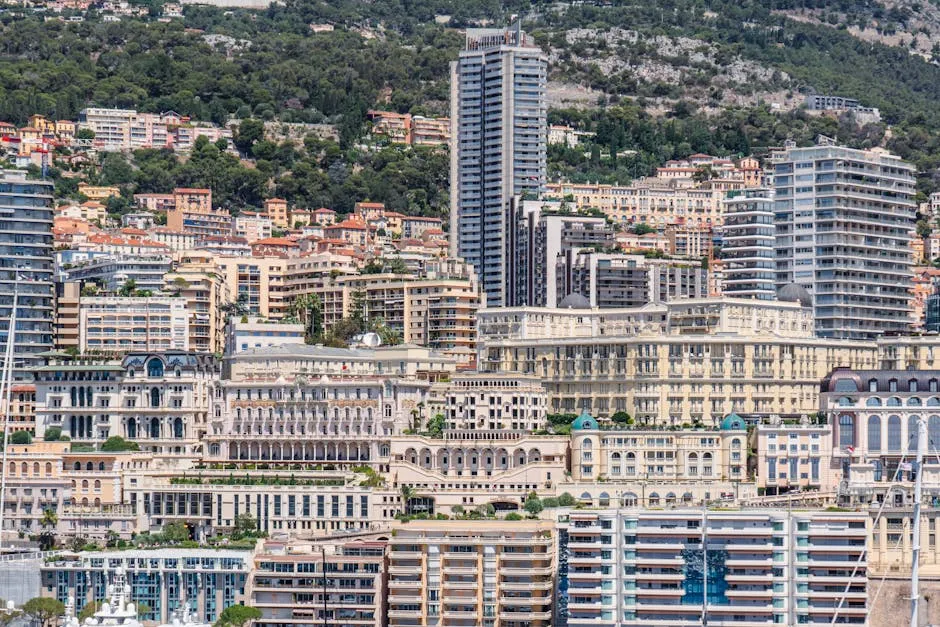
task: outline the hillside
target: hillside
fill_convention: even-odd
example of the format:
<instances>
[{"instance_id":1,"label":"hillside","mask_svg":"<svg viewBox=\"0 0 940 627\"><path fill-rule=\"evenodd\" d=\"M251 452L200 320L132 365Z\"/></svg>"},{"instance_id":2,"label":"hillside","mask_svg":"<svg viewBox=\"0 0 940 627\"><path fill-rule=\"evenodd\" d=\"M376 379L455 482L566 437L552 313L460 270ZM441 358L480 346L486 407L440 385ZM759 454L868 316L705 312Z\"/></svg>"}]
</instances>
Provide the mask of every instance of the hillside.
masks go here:
<instances>
[{"instance_id":1,"label":"hillside","mask_svg":"<svg viewBox=\"0 0 940 627\"><path fill-rule=\"evenodd\" d=\"M626 182L687 149L734 154L792 139L808 143L820 131L856 146L883 145L918 164L920 189L925 193L939 188L936 173L940 158L940 68L902 42L905 31L934 38L936 7L906 0L840 1L669 0L656 3L628 0L599 4L443 0L293 1L257 13L188 6L183 23L131 20L105 24L92 13L84 23L69 24L6 11L0 15L0 118L20 123L33 111L56 117L74 117L86 103L173 111L222 123L230 116L337 124L345 159L354 161L351 145L366 132L365 110L376 107L422 114L447 114L448 64L461 45L461 28L485 23L504 24L518 14L552 59L549 91L552 117L597 132L601 152L634 150L638 153L625 162L584 157L593 148L574 154L552 150L552 174ZM881 124L859 129L849 121L809 118L798 109L806 94L814 91L854 97L881 110L890 133ZM333 24L334 32L313 33L310 24ZM879 29L879 42L864 39L865 29Z\"/></svg>"}]
</instances>

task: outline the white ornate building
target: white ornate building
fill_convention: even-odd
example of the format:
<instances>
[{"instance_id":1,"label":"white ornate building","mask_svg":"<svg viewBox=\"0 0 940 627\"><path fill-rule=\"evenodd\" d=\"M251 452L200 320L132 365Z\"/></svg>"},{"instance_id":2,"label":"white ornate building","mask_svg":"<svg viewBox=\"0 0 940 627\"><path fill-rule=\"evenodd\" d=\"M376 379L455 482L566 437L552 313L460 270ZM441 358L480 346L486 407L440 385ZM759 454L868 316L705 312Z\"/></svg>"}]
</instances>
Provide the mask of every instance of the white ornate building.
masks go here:
<instances>
[{"instance_id":1,"label":"white ornate building","mask_svg":"<svg viewBox=\"0 0 940 627\"><path fill-rule=\"evenodd\" d=\"M36 388L36 437L42 437L47 429L58 426L74 443L99 444L113 436L119 436L136 443L144 450L159 454L182 455L200 454L207 427L207 416L219 373L219 364L211 355L178 351L159 353L128 353L121 362L85 358L49 357L46 364L33 370Z\"/></svg>"}]
</instances>

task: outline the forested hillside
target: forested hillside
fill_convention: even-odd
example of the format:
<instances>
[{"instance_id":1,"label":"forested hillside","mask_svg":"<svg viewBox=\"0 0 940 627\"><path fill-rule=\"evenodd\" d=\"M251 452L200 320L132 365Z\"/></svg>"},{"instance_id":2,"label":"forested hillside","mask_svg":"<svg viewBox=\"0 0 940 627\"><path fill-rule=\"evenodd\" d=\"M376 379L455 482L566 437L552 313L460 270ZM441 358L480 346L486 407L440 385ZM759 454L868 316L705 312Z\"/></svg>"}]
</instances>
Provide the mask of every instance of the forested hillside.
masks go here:
<instances>
[{"instance_id":1,"label":"forested hillside","mask_svg":"<svg viewBox=\"0 0 940 627\"><path fill-rule=\"evenodd\" d=\"M596 133L598 143L578 150L552 149L551 176L624 182L649 172L664 160L697 151L740 155L790 139L806 144L821 132L854 146L883 145L918 164L921 192L937 190L940 159L940 67L906 47L863 40L847 29L861 25L897 33L917 17L917 12L887 9L873 0L857 3L844 0L668 0L655 3L631 0L592 4L444 0L410 1L387 0L314 2L293 0L260 12L187 6L184 20L127 19L108 24L90 15L82 23L66 23L8 9L0 17L0 119L22 123L32 112L73 120L85 105L133 107L146 111L170 110L221 124L232 117L336 124L340 132L339 146L284 153L262 144L258 180L251 193L232 193L233 203L249 205L276 186L295 201L347 206L364 196L394 196L396 205L412 203L414 195L389 183L398 170L424 169L419 201L427 212L446 212L446 194L427 193L434 184L446 181L446 160L411 154L381 157L356 151L355 143L368 129L365 112L372 107L429 115L447 115L448 65L462 45L460 29L481 23L504 24L518 15L552 58L551 88L575 97L552 100L551 118ZM811 118L797 107L810 90L858 98L882 111L884 123L860 128L851 121ZM334 24L334 32L313 32L311 24ZM176 177L198 185L199 175ZM859 9L853 22L845 23L854 6ZM161 5L155 0L150 15L158 16ZM814 19L793 19L801 11ZM354 177L366 168L360 185Z\"/></svg>"}]
</instances>

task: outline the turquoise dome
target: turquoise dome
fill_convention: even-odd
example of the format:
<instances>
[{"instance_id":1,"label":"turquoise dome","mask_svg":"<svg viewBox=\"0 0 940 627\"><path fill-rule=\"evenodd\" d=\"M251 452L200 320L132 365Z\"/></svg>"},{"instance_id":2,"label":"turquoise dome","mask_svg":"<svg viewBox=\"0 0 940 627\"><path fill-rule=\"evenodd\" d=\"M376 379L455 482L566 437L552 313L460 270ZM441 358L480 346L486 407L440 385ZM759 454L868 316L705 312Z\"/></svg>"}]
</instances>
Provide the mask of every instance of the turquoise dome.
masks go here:
<instances>
[{"instance_id":1,"label":"turquoise dome","mask_svg":"<svg viewBox=\"0 0 940 627\"><path fill-rule=\"evenodd\" d=\"M576 418L572 424L572 430L594 430L598 429L598 422L585 410Z\"/></svg>"},{"instance_id":2,"label":"turquoise dome","mask_svg":"<svg viewBox=\"0 0 940 627\"><path fill-rule=\"evenodd\" d=\"M720 425L720 430L746 430L746 424L743 418L733 412L723 419Z\"/></svg>"}]
</instances>

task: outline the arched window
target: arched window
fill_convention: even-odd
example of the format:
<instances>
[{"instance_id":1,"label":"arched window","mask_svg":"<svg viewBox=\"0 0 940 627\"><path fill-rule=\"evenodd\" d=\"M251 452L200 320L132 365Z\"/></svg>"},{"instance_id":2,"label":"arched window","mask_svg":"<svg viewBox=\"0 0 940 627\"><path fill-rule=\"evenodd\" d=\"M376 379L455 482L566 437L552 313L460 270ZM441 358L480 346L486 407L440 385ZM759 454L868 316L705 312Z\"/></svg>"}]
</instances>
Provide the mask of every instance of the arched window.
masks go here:
<instances>
[{"instance_id":1,"label":"arched window","mask_svg":"<svg viewBox=\"0 0 940 627\"><path fill-rule=\"evenodd\" d=\"M86 470L89 471L90 471L94 470L94 466L92 462L90 462L90 461L86 463Z\"/></svg>"},{"instance_id":2,"label":"arched window","mask_svg":"<svg viewBox=\"0 0 940 627\"><path fill-rule=\"evenodd\" d=\"M87 479L82 481L82 488L83 490L87 490L89 486L89 483Z\"/></svg>"},{"instance_id":3,"label":"arched window","mask_svg":"<svg viewBox=\"0 0 940 627\"><path fill-rule=\"evenodd\" d=\"M907 400L907 406L913 406L918 407L922 406L922 401L920 398L916 397L912 397Z\"/></svg>"},{"instance_id":4,"label":"arched window","mask_svg":"<svg viewBox=\"0 0 940 627\"><path fill-rule=\"evenodd\" d=\"M869 417L867 425L868 451L873 452L877 452L881 450L882 435L881 430L881 420L879 416L874 415Z\"/></svg>"},{"instance_id":5,"label":"arched window","mask_svg":"<svg viewBox=\"0 0 940 627\"><path fill-rule=\"evenodd\" d=\"M660 498L658 493L654 492L649 494L648 498L648 502L649 506L658 506L660 503Z\"/></svg>"},{"instance_id":6,"label":"arched window","mask_svg":"<svg viewBox=\"0 0 940 627\"><path fill-rule=\"evenodd\" d=\"M52 466L51 462L47 462L45 465L45 474L47 477L52 475Z\"/></svg>"},{"instance_id":7,"label":"arched window","mask_svg":"<svg viewBox=\"0 0 940 627\"><path fill-rule=\"evenodd\" d=\"M887 431L887 450L896 452L901 450L901 442L902 438L901 427L901 420L899 416L893 415L888 418Z\"/></svg>"},{"instance_id":8,"label":"arched window","mask_svg":"<svg viewBox=\"0 0 940 627\"><path fill-rule=\"evenodd\" d=\"M671 492L668 492L665 498L665 501L666 505L675 505L676 503L676 497L675 493Z\"/></svg>"},{"instance_id":9,"label":"arched window","mask_svg":"<svg viewBox=\"0 0 940 627\"><path fill-rule=\"evenodd\" d=\"M73 386L70 389L70 396L71 406L74 407L78 406L77 395L77 388Z\"/></svg>"},{"instance_id":10,"label":"arched window","mask_svg":"<svg viewBox=\"0 0 940 627\"><path fill-rule=\"evenodd\" d=\"M902 407L901 399L897 397L889 397L886 402L886 406L891 407Z\"/></svg>"},{"instance_id":11,"label":"arched window","mask_svg":"<svg viewBox=\"0 0 940 627\"><path fill-rule=\"evenodd\" d=\"M741 446L741 444L740 439L736 438L733 438L731 442L731 449L734 450L740 450Z\"/></svg>"},{"instance_id":12,"label":"arched window","mask_svg":"<svg viewBox=\"0 0 940 627\"><path fill-rule=\"evenodd\" d=\"M39 462L34 462L33 467L33 475L38 477L40 474L40 466Z\"/></svg>"},{"instance_id":13,"label":"arched window","mask_svg":"<svg viewBox=\"0 0 940 627\"><path fill-rule=\"evenodd\" d=\"M869 397L866 402L866 406L871 407L879 407L883 405L880 399L876 397Z\"/></svg>"},{"instance_id":14,"label":"arched window","mask_svg":"<svg viewBox=\"0 0 940 627\"><path fill-rule=\"evenodd\" d=\"M136 419L130 418L127 422L126 430L128 439L137 439L137 424Z\"/></svg>"},{"instance_id":15,"label":"arched window","mask_svg":"<svg viewBox=\"0 0 940 627\"><path fill-rule=\"evenodd\" d=\"M76 470L81 470L81 463L76 461L75 463L74 461L73 469Z\"/></svg>"},{"instance_id":16,"label":"arched window","mask_svg":"<svg viewBox=\"0 0 940 627\"><path fill-rule=\"evenodd\" d=\"M850 407L854 404L853 400L849 397L840 397L838 400L838 406L843 407Z\"/></svg>"},{"instance_id":17,"label":"arched window","mask_svg":"<svg viewBox=\"0 0 940 627\"><path fill-rule=\"evenodd\" d=\"M182 418L178 417L174 420L173 427L173 434L174 438L181 439L184 437L184 431Z\"/></svg>"},{"instance_id":18,"label":"arched window","mask_svg":"<svg viewBox=\"0 0 940 627\"><path fill-rule=\"evenodd\" d=\"M854 422L854 416L847 414L841 414L838 419L839 425L839 446L843 448L854 446L855 441Z\"/></svg>"},{"instance_id":19,"label":"arched window","mask_svg":"<svg viewBox=\"0 0 940 627\"><path fill-rule=\"evenodd\" d=\"M160 407L160 390L157 388L151 388L150 395L150 403L151 407Z\"/></svg>"},{"instance_id":20,"label":"arched window","mask_svg":"<svg viewBox=\"0 0 940 627\"><path fill-rule=\"evenodd\" d=\"M580 498L581 503L585 505L593 505L593 500L591 494L587 492L583 492Z\"/></svg>"},{"instance_id":21,"label":"arched window","mask_svg":"<svg viewBox=\"0 0 940 627\"><path fill-rule=\"evenodd\" d=\"M915 415L911 415L908 419L908 451L917 451L919 436L919 431L918 427L919 417Z\"/></svg>"},{"instance_id":22,"label":"arched window","mask_svg":"<svg viewBox=\"0 0 940 627\"><path fill-rule=\"evenodd\" d=\"M151 358L147 363L147 375L150 377L162 377L164 374L164 366L162 361L158 358Z\"/></svg>"},{"instance_id":23,"label":"arched window","mask_svg":"<svg viewBox=\"0 0 940 627\"><path fill-rule=\"evenodd\" d=\"M150 423L150 437L156 439L160 438L160 422L158 417L152 417Z\"/></svg>"},{"instance_id":24,"label":"arched window","mask_svg":"<svg viewBox=\"0 0 940 627\"><path fill-rule=\"evenodd\" d=\"M95 491L100 491L101 487L101 481L99 480L95 480L94 482L94 486L93 486Z\"/></svg>"},{"instance_id":25,"label":"arched window","mask_svg":"<svg viewBox=\"0 0 940 627\"><path fill-rule=\"evenodd\" d=\"M602 492L599 496L598 506L603 507L609 507L610 503L610 498L608 492Z\"/></svg>"},{"instance_id":26,"label":"arched window","mask_svg":"<svg viewBox=\"0 0 940 627\"><path fill-rule=\"evenodd\" d=\"M928 450L932 452L940 450L940 416L933 415L928 418Z\"/></svg>"},{"instance_id":27,"label":"arched window","mask_svg":"<svg viewBox=\"0 0 940 627\"><path fill-rule=\"evenodd\" d=\"M99 462L98 466L98 470L100 471L104 471L105 469L105 463L103 462Z\"/></svg>"}]
</instances>

